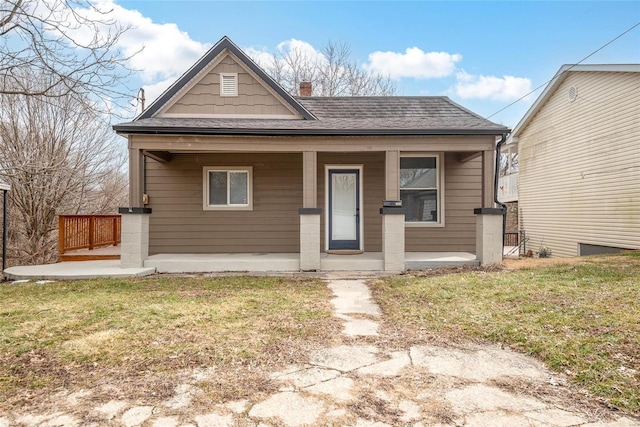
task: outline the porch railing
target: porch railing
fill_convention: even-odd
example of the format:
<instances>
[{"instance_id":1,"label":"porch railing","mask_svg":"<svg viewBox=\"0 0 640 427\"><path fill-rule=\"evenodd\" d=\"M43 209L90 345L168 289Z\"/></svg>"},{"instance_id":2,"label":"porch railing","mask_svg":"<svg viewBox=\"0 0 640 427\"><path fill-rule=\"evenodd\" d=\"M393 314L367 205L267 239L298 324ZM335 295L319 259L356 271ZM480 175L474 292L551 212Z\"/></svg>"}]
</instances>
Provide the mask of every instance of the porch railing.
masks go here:
<instances>
[{"instance_id":1,"label":"porch railing","mask_svg":"<svg viewBox=\"0 0 640 427\"><path fill-rule=\"evenodd\" d=\"M506 231L504 237L504 246L508 246L512 247L514 246L518 246L519 238L519 233L516 231Z\"/></svg>"},{"instance_id":2,"label":"porch railing","mask_svg":"<svg viewBox=\"0 0 640 427\"><path fill-rule=\"evenodd\" d=\"M60 256L67 252L82 249L87 249L91 250L98 247L114 245L115 246L119 245L121 241L121 219L120 215L59 215L59 236L58 247Z\"/></svg>"}]
</instances>

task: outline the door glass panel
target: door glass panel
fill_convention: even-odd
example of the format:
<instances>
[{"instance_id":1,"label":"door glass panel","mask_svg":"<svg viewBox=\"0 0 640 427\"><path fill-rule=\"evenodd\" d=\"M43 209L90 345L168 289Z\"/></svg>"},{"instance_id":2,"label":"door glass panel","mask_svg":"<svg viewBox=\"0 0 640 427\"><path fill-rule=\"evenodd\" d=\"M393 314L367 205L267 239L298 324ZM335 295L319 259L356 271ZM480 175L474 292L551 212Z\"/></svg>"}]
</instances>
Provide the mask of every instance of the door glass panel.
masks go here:
<instances>
[{"instance_id":1,"label":"door glass panel","mask_svg":"<svg viewBox=\"0 0 640 427\"><path fill-rule=\"evenodd\" d=\"M227 171L210 171L209 174L209 205L227 205Z\"/></svg>"},{"instance_id":2,"label":"door glass panel","mask_svg":"<svg viewBox=\"0 0 640 427\"><path fill-rule=\"evenodd\" d=\"M331 240L356 240L357 236L356 205L357 179L355 173L332 173L332 187L332 221Z\"/></svg>"}]
</instances>

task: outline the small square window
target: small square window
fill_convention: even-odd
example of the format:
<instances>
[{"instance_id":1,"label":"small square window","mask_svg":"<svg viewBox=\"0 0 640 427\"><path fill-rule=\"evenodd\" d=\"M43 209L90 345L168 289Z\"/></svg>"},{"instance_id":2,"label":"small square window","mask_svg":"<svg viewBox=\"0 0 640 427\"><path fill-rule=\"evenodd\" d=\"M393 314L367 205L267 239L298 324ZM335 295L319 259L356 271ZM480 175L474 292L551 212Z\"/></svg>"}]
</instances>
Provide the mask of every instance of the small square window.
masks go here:
<instances>
[{"instance_id":1,"label":"small square window","mask_svg":"<svg viewBox=\"0 0 640 427\"><path fill-rule=\"evenodd\" d=\"M204 197L203 206L205 210L252 210L252 167L204 167L203 180Z\"/></svg>"},{"instance_id":2,"label":"small square window","mask_svg":"<svg viewBox=\"0 0 640 427\"><path fill-rule=\"evenodd\" d=\"M220 95L224 97L231 97L238 96L238 73L220 73Z\"/></svg>"}]
</instances>

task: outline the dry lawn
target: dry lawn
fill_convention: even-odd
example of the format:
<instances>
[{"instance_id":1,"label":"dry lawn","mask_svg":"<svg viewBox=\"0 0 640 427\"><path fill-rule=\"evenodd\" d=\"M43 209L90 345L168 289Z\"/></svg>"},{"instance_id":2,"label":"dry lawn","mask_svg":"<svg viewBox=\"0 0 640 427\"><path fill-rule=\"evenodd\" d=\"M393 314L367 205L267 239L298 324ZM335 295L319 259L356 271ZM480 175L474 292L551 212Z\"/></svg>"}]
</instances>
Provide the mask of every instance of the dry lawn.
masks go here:
<instances>
[{"instance_id":1,"label":"dry lawn","mask_svg":"<svg viewBox=\"0 0 640 427\"><path fill-rule=\"evenodd\" d=\"M575 384L584 387L611 406L640 415L640 253L629 253L624 255L562 259L536 259L508 260L502 267L485 270L477 268L446 269L418 272L376 281L373 285L374 296L382 308L390 330L396 330L396 335L411 339L455 343L471 340L496 342L538 357L553 369L568 375Z\"/></svg>"},{"instance_id":2,"label":"dry lawn","mask_svg":"<svg viewBox=\"0 0 640 427\"><path fill-rule=\"evenodd\" d=\"M122 394L132 398L166 398L173 395L177 377L198 369L216 371L215 382L203 382L204 396L222 401L236 399L252 394L269 392L268 372L275 367L303 361L309 349L327 345L340 332L340 323L331 315L330 292L321 280L263 277L232 277L218 278L190 277L185 278L109 279L41 284L29 283L0 285L0 413L10 407L28 407L31 402L42 402L46 396L61 390L73 391L91 389L107 397Z\"/></svg>"}]
</instances>

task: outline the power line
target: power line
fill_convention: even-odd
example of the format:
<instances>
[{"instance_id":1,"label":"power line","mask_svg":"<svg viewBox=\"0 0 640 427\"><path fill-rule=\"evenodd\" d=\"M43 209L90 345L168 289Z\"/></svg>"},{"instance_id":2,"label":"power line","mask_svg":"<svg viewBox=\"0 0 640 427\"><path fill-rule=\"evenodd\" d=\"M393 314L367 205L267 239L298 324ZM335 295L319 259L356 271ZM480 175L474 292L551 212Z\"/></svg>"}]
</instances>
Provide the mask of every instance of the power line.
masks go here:
<instances>
[{"instance_id":1,"label":"power line","mask_svg":"<svg viewBox=\"0 0 640 427\"><path fill-rule=\"evenodd\" d=\"M617 40L625 35L640 25L640 21L617 36L576 63L572 65L563 72L569 71L574 67L580 64L606 47ZM545 82L526 94L494 113L487 117L488 119L496 115L505 110L529 96L537 91L541 88L545 86L553 80L556 76L553 77L553 78Z\"/></svg>"}]
</instances>

